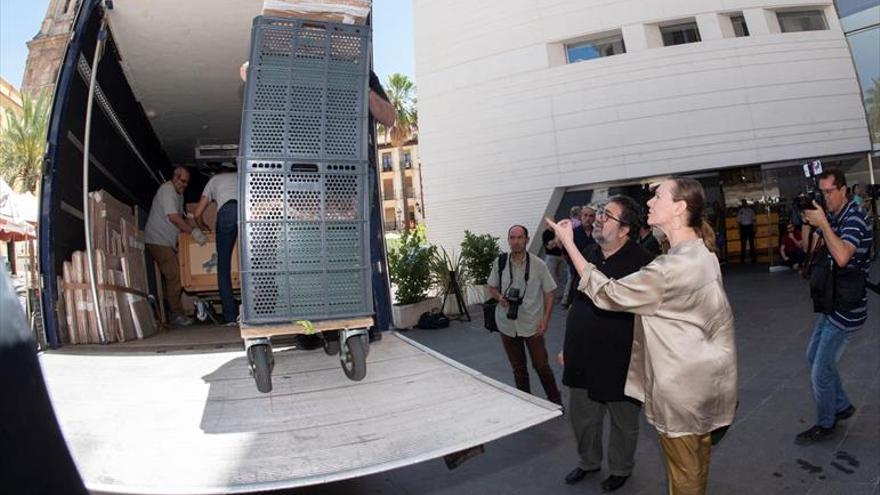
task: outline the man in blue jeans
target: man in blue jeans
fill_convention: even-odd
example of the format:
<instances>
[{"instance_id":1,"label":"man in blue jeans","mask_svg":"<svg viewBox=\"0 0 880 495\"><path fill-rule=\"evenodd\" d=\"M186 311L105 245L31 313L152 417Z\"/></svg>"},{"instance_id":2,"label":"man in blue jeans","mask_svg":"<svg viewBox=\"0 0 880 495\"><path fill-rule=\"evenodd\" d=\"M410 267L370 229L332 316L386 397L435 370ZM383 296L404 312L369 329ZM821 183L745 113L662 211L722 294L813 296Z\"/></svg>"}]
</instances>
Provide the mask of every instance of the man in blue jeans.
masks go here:
<instances>
[{"instance_id":1,"label":"man in blue jeans","mask_svg":"<svg viewBox=\"0 0 880 495\"><path fill-rule=\"evenodd\" d=\"M223 317L227 325L235 325L238 317L238 305L234 299L231 275L231 260L238 231L238 176L234 167L224 164L220 171L210 179L204 189L198 205L195 211L196 223L206 228L202 215L211 201L217 202L218 208L216 227L216 246L218 258L218 284L223 310Z\"/></svg>"},{"instance_id":2,"label":"man in blue jeans","mask_svg":"<svg viewBox=\"0 0 880 495\"><path fill-rule=\"evenodd\" d=\"M814 426L796 436L796 444L807 445L824 440L830 437L838 421L847 419L855 413L855 409L844 391L837 367L850 335L862 328L867 320L867 296L862 288L861 301L848 309L839 309L836 301L834 310L819 315L807 349L807 359L811 367L811 382L817 409L817 420ZM840 170L830 169L820 174L818 184L829 212L814 202L815 209L803 211L804 220L816 229L817 236L823 238L827 250L824 259L819 259L816 263L833 262L835 267L861 270L867 277L870 272L869 252L872 239L871 227L860 208L847 199L846 178Z\"/></svg>"}]
</instances>

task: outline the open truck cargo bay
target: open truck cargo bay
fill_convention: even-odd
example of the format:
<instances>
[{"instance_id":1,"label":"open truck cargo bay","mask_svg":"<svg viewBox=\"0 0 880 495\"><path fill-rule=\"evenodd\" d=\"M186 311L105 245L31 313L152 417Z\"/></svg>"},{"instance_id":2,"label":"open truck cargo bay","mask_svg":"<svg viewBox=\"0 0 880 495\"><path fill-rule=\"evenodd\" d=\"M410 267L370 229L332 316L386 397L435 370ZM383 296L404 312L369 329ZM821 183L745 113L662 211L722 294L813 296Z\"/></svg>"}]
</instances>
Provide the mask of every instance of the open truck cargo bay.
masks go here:
<instances>
[{"instance_id":1,"label":"open truck cargo bay","mask_svg":"<svg viewBox=\"0 0 880 495\"><path fill-rule=\"evenodd\" d=\"M350 382L338 371L338 359L321 351L276 353L275 388L270 395L255 390L237 329L228 328L220 340L206 328L171 331L150 339L103 346L67 346L39 356L57 415L79 471L90 490L113 493L237 493L302 486L365 475L417 463L488 442L561 415L557 406L505 386L393 333L371 347L368 374L363 382ZM193 164L195 144L206 141L238 142L243 92L239 68L248 57L252 21L262 8L261 0L116 0L108 11L100 0L83 0L60 73L51 115L41 199L40 257L47 336L51 347L59 346L56 279L64 260L85 247L82 173L87 103L95 51L103 22L110 33L97 71L89 157L89 190L104 190L145 214L160 183L171 175L172 163ZM388 300L382 301L375 285L377 327L387 329ZM374 276L385 277L384 256L373 245L370 258ZM198 198L206 178L195 174L185 197L189 203ZM382 227L378 208L372 208L373 236L381 244ZM374 183L370 198L381 201Z\"/></svg>"}]
</instances>

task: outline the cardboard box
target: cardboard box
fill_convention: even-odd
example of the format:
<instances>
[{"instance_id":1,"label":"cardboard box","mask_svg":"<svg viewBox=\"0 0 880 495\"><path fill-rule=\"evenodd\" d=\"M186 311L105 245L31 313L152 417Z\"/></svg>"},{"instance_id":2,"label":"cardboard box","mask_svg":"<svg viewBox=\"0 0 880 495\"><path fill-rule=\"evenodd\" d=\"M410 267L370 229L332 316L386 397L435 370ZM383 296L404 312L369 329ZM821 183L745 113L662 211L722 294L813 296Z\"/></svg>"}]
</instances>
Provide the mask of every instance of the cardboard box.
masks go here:
<instances>
[{"instance_id":1,"label":"cardboard box","mask_svg":"<svg viewBox=\"0 0 880 495\"><path fill-rule=\"evenodd\" d=\"M191 292L215 292L219 290L217 277L218 257L216 250L216 232L206 232L208 242L201 247L190 234L183 234L179 235L178 255L181 283L184 290ZM231 266L233 288L240 288L239 261L238 244L236 243L233 252Z\"/></svg>"},{"instance_id":2,"label":"cardboard box","mask_svg":"<svg viewBox=\"0 0 880 495\"><path fill-rule=\"evenodd\" d=\"M203 214L203 218L208 227L212 230L216 228L216 225L218 210L216 203L212 201L207 206ZM198 203L187 203L185 207L188 218L192 218L194 223L195 211Z\"/></svg>"},{"instance_id":3,"label":"cardboard box","mask_svg":"<svg viewBox=\"0 0 880 495\"><path fill-rule=\"evenodd\" d=\"M331 22L364 25L371 9L372 0L263 0L263 16L278 17L285 17L318 21L323 22Z\"/></svg>"}]
</instances>

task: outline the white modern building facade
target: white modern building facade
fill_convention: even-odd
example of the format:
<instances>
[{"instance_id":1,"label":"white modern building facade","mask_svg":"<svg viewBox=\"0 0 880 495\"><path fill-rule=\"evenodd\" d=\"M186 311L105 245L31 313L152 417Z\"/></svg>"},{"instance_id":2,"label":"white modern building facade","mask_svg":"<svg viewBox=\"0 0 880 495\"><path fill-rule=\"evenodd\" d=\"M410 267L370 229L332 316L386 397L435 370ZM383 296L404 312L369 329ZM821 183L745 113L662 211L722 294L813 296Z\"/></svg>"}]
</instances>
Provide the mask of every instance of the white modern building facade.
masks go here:
<instances>
[{"instance_id":1,"label":"white modern building facade","mask_svg":"<svg viewBox=\"0 0 880 495\"><path fill-rule=\"evenodd\" d=\"M562 212L567 194L590 190L593 200L619 185L645 183L668 174L717 175L708 189L723 184L732 171L746 183L746 169L758 171L759 183L784 182L783 177L799 173L772 174L777 168L799 169L802 161L816 159L843 165L856 182L869 183L871 141L859 81L834 3L830 0L501 0L475 2L463 0L414 0L421 157L425 200L433 208L427 231L432 241L457 248L465 230L501 236L503 247L508 225L521 223L538 233L542 217ZM756 194L744 188L742 194L768 199L766 189Z\"/></svg>"}]
</instances>

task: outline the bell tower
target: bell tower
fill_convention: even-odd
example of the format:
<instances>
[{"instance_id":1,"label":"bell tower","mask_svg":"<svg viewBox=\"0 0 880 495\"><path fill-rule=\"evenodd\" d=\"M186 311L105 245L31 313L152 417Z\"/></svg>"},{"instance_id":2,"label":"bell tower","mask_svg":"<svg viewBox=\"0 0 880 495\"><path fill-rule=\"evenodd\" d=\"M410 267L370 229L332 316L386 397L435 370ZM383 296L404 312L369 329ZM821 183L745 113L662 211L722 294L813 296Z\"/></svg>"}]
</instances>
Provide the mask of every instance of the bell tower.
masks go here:
<instances>
[{"instance_id":1,"label":"bell tower","mask_svg":"<svg viewBox=\"0 0 880 495\"><path fill-rule=\"evenodd\" d=\"M21 91L34 96L46 90L51 98L54 93L58 73L70 35L73 23L80 0L51 0L39 32L27 44L29 50Z\"/></svg>"}]
</instances>

